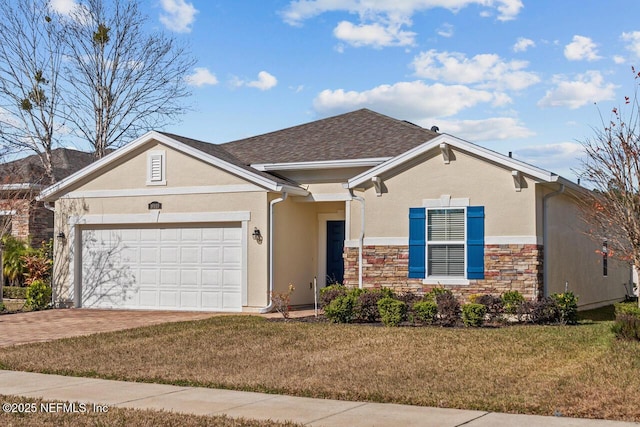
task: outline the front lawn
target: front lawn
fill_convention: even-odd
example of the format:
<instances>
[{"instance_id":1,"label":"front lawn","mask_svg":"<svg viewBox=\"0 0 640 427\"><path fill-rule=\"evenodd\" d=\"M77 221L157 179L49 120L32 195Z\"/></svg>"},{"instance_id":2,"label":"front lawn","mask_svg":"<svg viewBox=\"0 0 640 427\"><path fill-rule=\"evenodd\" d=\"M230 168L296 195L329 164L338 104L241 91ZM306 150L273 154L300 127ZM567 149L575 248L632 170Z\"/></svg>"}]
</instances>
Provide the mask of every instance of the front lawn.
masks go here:
<instances>
[{"instance_id":1,"label":"front lawn","mask_svg":"<svg viewBox=\"0 0 640 427\"><path fill-rule=\"evenodd\" d=\"M222 316L200 321L167 324L117 332L0 349L0 368L72 375L256 391L314 397L398 403L507 412L640 421L640 406L630 400L640 389L640 343L616 341L610 331L611 322L592 322L574 326L514 326L501 328L453 329L433 327L415 328L390 328L366 325L343 325L320 323L276 322L249 316Z\"/></svg>"}]
</instances>

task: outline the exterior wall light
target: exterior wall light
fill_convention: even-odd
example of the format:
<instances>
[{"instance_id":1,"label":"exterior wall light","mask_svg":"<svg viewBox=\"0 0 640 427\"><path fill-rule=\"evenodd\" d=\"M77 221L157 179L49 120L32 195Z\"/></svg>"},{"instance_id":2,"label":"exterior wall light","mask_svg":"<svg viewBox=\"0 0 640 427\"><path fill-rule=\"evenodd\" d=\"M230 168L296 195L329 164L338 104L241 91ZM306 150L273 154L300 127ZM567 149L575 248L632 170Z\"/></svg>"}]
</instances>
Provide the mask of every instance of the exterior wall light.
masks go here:
<instances>
[{"instance_id":1,"label":"exterior wall light","mask_svg":"<svg viewBox=\"0 0 640 427\"><path fill-rule=\"evenodd\" d=\"M263 238L260 231L257 227L254 227L254 230L252 234L252 238L258 242L259 244L262 243L263 239Z\"/></svg>"},{"instance_id":2,"label":"exterior wall light","mask_svg":"<svg viewBox=\"0 0 640 427\"><path fill-rule=\"evenodd\" d=\"M66 236L65 233L61 231L57 235L57 239L63 242L67 241L66 240Z\"/></svg>"}]
</instances>

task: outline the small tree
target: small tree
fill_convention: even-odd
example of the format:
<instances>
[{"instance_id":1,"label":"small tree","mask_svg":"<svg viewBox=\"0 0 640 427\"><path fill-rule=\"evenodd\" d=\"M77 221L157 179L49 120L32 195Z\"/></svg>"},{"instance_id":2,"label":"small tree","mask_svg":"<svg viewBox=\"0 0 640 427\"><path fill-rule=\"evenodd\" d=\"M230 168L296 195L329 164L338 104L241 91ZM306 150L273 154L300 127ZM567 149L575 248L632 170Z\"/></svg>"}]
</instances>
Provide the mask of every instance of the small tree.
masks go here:
<instances>
[{"instance_id":1,"label":"small tree","mask_svg":"<svg viewBox=\"0 0 640 427\"><path fill-rule=\"evenodd\" d=\"M603 243L603 253L631 263L640 270L640 104L637 95L633 99L625 97L624 111L619 108L613 108L608 125L603 119L603 129L596 129L594 136L582 142L586 155L581 165L580 172L585 181L592 186L594 191L584 197L583 213L589 228L590 235L597 241ZM635 79L640 78L640 74L632 67Z\"/></svg>"}]
</instances>

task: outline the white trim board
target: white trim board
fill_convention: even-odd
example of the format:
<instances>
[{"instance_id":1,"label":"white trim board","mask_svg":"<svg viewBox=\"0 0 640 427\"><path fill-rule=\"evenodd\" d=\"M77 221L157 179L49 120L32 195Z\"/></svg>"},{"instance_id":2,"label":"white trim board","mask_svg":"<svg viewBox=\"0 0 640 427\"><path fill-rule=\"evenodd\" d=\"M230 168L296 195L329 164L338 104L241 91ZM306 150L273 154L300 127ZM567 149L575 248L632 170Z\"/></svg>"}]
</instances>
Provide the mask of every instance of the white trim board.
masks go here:
<instances>
[{"instance_id":1,"label":"white trim board","mask_svg":"<svg viewBox=\"0 0 640 427\"><path fill-rule=\"evenodd\" d=\"M226 212L186 213L163 213L159 211L150 211L149 213L141 214L115 214L95 215L73 216L69 217L68 223L72 226L79 225L86 225L137 224L145 224L164 223L169 224L192 223L223 222L228 222L249 221L252 214L248 211Z\"/></svg>"},{"instance_id":2,"label":"white trim board","mask_svg":"<svg viewBox=\"0 0 640 427\"><path fill-rule=\"evenodd\" d=\"M265 189L253 184L239 184L237 185L197 186L189 187L155 188L122 189L118 190L92 190L71 192L62 197L63 199L74 198L99 198L122 197L152 196L163 195L179 195L202 194L236 193L247 192L258 192L265 191Z\"/></svg>"},{"instance_id":3,"label":"white trim board","mask_svg":"<svg viewBox=\"0 0 640 427\"><path fill-rule=\"evenodd\" d=\"M542 238L534 236L486 236L484 243L486 245L495 245L518 244L528 245L533 244L542 245ZM363 244L365 246L408 246L408 237L365 237ZM358 240L345 240L345 247L354 248L358 248Z\"/></svg>"},{"instance_id":4,"label":"white trim board","mask_svg":"<svg viewBox=\"0 0 640 427\"><path fill-rule=\"evenodd\" d=\"M297 170L329 169L359 167L367 167L376 166L392 158L390 157L381 157L377 158L351 159L342 160L320 161L277 163L253 164L250 166L259 171L274 171Z\"/></svg>"},{"instance_id":5,"label":"white trim board","mask_svg":"<svg viewBox=\"0 0 640 427\"><path fill-rule=\"evenodd\" d=\"M312 193L305 197L295 197L291 199L297 202L319 202L342 201L348 201L352 200L352 196L348 193L322 193L316 194Z\"/></svg>"}]
</instances>

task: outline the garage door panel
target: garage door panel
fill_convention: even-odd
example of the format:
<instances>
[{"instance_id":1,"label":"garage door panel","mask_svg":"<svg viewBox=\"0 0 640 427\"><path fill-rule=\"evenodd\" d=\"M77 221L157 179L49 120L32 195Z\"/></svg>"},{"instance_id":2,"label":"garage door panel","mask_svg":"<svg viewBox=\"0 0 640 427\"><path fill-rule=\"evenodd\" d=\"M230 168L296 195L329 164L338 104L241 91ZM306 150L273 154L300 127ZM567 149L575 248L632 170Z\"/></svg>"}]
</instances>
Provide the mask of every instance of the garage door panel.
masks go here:
<instances>
[{"instance_id":1,"label":"garage door panel","mask_svg":"<svg viewBox=\"0 0 640 427\"><path fill-rule=\"evenodd\" d=\"M160 252L158 247L140 247L140 264L157 264L159 261L159 254Z\"/></svg>"},{"instance_id":2,"label":"garage door panel","mask_svg":"<svg viewBox=\"0 0 640 427\"><path fill-rule=\"evenodd\" d=\"M189 292L182 291L180 294L180 307L184 309L193 309L198 308L199 300L198 302L199 296L199 292Z\"/></svg>"},{"instance_id":3,"label":"garage door panel","mask_svg":"<svg viewBox=\"0 0 640 427\"><path fill-rule=\"evenodd\" d=\"M222 305L224 309L230 309L237 306L241 304L240 292L225 292L222 294L223 302L222 300Z\"/></svg>"},{"instance_id":4,"label":"garage door panel","mask_svg":"<svg viewBox=\"0 0 640 427\"><path fill-rule=\"evenodd\" d=\"M139 293L139 305L142 307L158 307L158 293L155 289L151 290L145 290L141 289Z\"/></svg>"},{"instance_id":5,"label":"garage door panel","mask_svg":"<svg viewBox=\"0 0 640 427\"><path fill-rule=\"evenodd\" d=\"M160 240L163 242L176 242L178 241L179 233L178 235L179 231L178 229L161 229L160 232Z\"/></svg>"},{"instance_id":6,"label":"garage door panel","mask_svg":"<svg viewBox=\"0 0 640 427\"><path fill-rule=\"evenodd\" d=\"M223 237L225 241L234 240L241 240L241 229L239 228L224 228L223 230L222 228Z\"/></svg>"},{"instance_id":7,"label":"garage door panel","mask_svg":"<svg viewBox=\"0 0 640 427\"><path fill-rule=\"evenodd\" d=\"M200 277L200 271L197 269L184 269L184 268L180 270L180 288L191 287L198 287L201 282Z\"/></svg>"},{"instance_id":8,"label":"garage door panel","mask_svg":"<svg viewBox=\"0 0 640 427\"><path fill-rule=\"evenodd\" d=\"M223 256L222 257L222 262L226 264L234 263L238 264L241 263L242 257L242 252L239 246L227 246L222 248L222 252Z\"/></svg>"},{"instance_id":9,"label":"garage door panel","mask_svg":"<svg viewBox=\"0 0 640 427\"><path fill-rule=\"evenodd\" d=\"M195 228L160 229L146 228L98 229L82 231L82 303L83 307L206 310L241 311L242 266L241 231L239 227L233 228L211 227Z\"/></svg>"},{"instance_id":10,"label":"garage door panel","mask_svg":"<svg viewBox=\"0 0 640 427\"><path fill-rule=\"evenodd\" d=\"M184 247L180 248L180 262L183 264L189 263L196 264L200 263L200 246L194 246L192 247Z\"/></svg>"},{"instance_id":11,"label":"garage door panel","mask_svg":"<svg viewBox=\"0 0 640 427\"><path fill-rule=\"evenodd\" d=\"M178 248L176 247L163 247L160 251L160 262L164 264L167 263L178 263L179 261L178 252Z\"/></svg>"},{"instance_id":12,"label":"garage door panel","mask_svg":"<svg viewBox=\"0 0 640 427\"><path fill-rule=\"evenodd\" d=\"M223 282L222 284L224 288L238 288L240 285L242 276L240 271L236 270L223 270Z\"/></svg>"},{"instance_id":13,"label":"garage door panel","mask_svg":"<svg viewBox=\"0 0 640 427\"><path fill-rule=\"evenodd\" d=\"M160 299L160 306L164 308L179 308L178 299L178 292L174 291L159 291Z\"/></svg>"},{"instance_id":14,"label":"garage door panel","mask_svg":"<svg viewBox=\"0 0 640 427\"><path fill-rule=\"evenodd\" d=\"M202 239L203 241L212 242L220 242L222 237L221 228L204 228L206 229L202 229Z\"/></svg>"},{"instance_id":15,"label":"garage door panel","mask_svg":"<svg viewBox=\"0 0 640 427\"><path fill-rule=\"evenodd\" d=\"M202 254L201 261L204 264L220 264L222 261L222 253L221 248L217 247L206 246L201 249Z\"/></svg>"}]
</instances>

